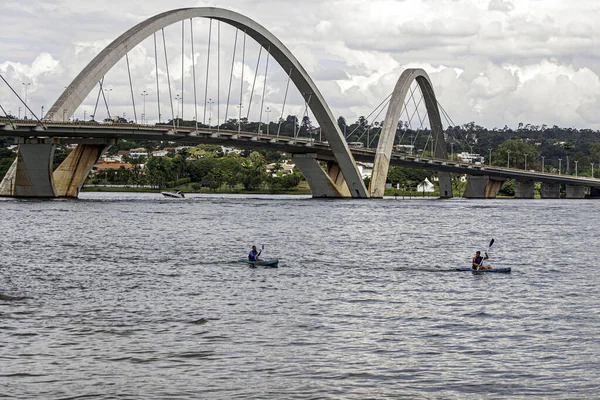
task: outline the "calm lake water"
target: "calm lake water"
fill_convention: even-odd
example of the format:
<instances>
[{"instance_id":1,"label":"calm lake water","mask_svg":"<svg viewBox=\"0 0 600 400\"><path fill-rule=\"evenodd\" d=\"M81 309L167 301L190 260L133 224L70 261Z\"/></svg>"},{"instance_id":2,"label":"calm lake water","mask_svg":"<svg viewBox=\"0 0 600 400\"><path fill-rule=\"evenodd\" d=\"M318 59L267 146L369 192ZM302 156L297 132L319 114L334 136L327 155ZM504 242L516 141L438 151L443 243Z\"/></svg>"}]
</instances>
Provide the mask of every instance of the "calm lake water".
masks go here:
<instances>
[{"instance_id":1,"label":"calm lake water","mask_svg":"<svg viewBox=\"0 0 600 400\"><path fill-rule=\"evenodd\" d=\"M600 397L599 200L449 200L405 199L324 201L301 197L251 196L191 196L185 199L166 199L157 194L118 194L82 193L80 200L33 201L0 199L1 258L0 267L0 397L22 399L248 399L357 399L378 398L436 399L527 398L582 399ZM469 264L475 250L486 250L491 237L496 240L489 253L492 265L514 269L511 274L478 274L452 270ZM252 244L266 245L262 256L280 258L280 268L251 268L235 261L246 256Z\"/></svg>"}]
</instances>

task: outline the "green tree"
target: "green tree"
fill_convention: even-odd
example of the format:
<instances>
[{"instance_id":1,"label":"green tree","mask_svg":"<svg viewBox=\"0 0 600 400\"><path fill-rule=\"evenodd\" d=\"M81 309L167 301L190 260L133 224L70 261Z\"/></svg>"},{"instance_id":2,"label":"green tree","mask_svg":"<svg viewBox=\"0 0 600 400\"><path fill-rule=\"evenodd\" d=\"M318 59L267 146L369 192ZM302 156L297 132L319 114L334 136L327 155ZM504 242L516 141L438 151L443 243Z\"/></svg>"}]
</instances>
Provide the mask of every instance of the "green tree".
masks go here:
<instances>
[{"instance_id":1,"label":"green tree","mask_svg":"<svg viewBox=\"0 0 600 400\"><path fill-rule=\"evenodd\" d=\"M12 164L14 160L16 157L16 152L3 148L1 149L0 150L0 179L3 178L6 173Z\"/></svg>"},{"instance_id":2,"label":"green tree","mask_svg":"<svg viewBox=\"0 0 600 400\"><path fill-rule=\"evenodd\" d=\"M492 164L498 166L508 166L509 158L509 152L510 154L510 167L525 169L525 162L527 162L527 169L539 168L540 153L537 147L528 143L521 139L511 139L501 143L493 154L492 159L493 157Z\"/></svg>"},{"instance_id":3,"label":"green tree","mask_svg":"<svg viewBox=\"0 0 600 400\"><path fill-rule=\"evenodd\" d=\"M242 163L242 168L240 173L241 177L241 182L246 190L257 190L267 177L267 174L265 168L265 162L259 152L252 152Z\"/></svg>"}]
</instances>

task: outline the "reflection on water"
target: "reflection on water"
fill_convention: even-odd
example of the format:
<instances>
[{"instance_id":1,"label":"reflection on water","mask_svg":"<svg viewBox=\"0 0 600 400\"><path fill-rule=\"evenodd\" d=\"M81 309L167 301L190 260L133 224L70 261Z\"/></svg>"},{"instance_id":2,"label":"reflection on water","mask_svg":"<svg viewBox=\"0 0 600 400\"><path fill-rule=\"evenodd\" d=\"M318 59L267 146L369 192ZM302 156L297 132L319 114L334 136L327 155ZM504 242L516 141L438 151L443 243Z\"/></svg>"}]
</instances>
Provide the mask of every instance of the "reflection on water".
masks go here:
<instances>
[{"instance_id":1,"label":"reflection on water","mask_svg":"<svg viewBox=\"0 0 600 400\"><path fill-rule=\"evenodd\" d=\"M0 379L3 394L19 398L271 398L526 398L592 398L598 394L597 374L600 351L599 278L594 272L599 259L597 222L600 212L596 201L390 199L379 201L354 200L326 201L286 196L199 196L182 199L166 199L154 194L117 194L83 193L79 201L27 201L7 199L0 200L2 257L0 272ZM512 274L477 274L450 271L468 265L475 250L486 250L491 238L496 240L489 253L494 266L512 266ZM263 256L280 258L279 268L249 268L235 260L246 255L252 244L265 244Z\"/></svg>"}]
</instances>

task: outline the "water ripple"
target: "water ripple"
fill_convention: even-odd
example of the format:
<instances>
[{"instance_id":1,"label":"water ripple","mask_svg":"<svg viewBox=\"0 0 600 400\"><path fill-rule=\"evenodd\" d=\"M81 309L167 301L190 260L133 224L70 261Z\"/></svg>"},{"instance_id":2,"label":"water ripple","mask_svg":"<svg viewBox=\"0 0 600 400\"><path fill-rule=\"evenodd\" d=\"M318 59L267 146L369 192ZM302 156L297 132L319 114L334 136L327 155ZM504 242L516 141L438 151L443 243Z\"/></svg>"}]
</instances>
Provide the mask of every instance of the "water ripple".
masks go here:
<instances>
[{"instance_id":1,"label":"water ripple","mask_svg":"<svg viewBox=\"0 0 600 400\"><path fill-rule=\"evenodd\" d=\"M595 398L600 390L596 374L600 365L599 275L590 272L600 256L600 235L593 223L600 214L596 201L538 201L389 199L377 202L357 200L325 201L286 196L191 196L183 202L167 201L153 194L116 194L84 193L81 201L1 201L0 208L4 252L0 275L0 383L4 397L35 399L154 399L407 398L411 399L550 398ZM512 274L474 274L454 270L467 265L475 250L485 250L492 236L497 240L489 252L493 265L513 267ZM251 268L235 261L246 254L252 244L265 244L264 257L280 259L279 268ZM579 265L583 256L592 265L584 268Z\"/></svg>"}]
</instances>

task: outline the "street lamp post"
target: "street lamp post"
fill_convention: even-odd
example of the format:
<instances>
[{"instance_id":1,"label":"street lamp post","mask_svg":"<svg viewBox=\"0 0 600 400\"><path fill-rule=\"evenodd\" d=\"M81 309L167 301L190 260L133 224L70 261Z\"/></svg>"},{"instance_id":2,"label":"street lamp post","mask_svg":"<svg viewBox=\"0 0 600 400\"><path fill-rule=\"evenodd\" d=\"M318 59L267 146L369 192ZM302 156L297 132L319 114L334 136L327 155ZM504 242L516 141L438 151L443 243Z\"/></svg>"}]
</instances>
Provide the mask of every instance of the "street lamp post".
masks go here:
<instances>
[{"instance_id":1,"label":"street lamp post","mask_svg":"<svg viewBox=\"0 0 600 400\"><path fill-rule=\"evenodd\" d=\"M455 159L454 158L453 153L453 143L449 144L451 145L451 160Z\"/></svg>"},{"instance_id":2,"label":"street lamp post","mask_svg":"<svg viewBox=\"0 0 600 400\"><path fill-rule=\"evenodd\" d=\"M557 159L559 160L559 175L561 175L562 158Z\"/></svg>"},{"instance_id":3,"label":"street lamp post","mask_svg":"<svg viewBox=\"0 0 600 400\"><path fill-rule=\"evenodd\" d=\"M524 164L524 169L527 170L527 154L524 155L525 159Z\"/></svg>"},{"instance_id":4,"label":"street lamp post","mask_svg":"<svg viewBox=\"0 0 600 400\"><path fill-rule=\"evenodd\" d=\"M492 149L490 148L488 148L489 153L489 157L488 164L490 166L492 165L491 160L492 162L492 153L491 155Z\"/></svg>"},{"instance_id":5,"label":"street lamp post","mask_svg":"<svg viewBox=\"0 0 600 400\"><path fill-rule=\"evenodd\" d=\"M544 162L545 156L541 156L542 160L542 169L541 171L543 174L544 170Z\"/></svg>"},{"instance_id":6,"label":"street lamp post","mask_svg":"<svg viewBox=\"0 0 600 400\"><path fill-rule=\"evenodd\" d=\"M105 93L106 91L107 97L107 107L109 110L110 104L110 93L113 89L111 88L109 89L104 89Z\"/></svg>"},{"instance_id":7,"label":"street lamp post","mask_svg":"<svg viewBox=\"0 0 600 400\"><path fill-rule=\"evenodd\" d=\"M44 107L42 104L41 109L41 114L40 118L42 118L43 120L44 116Z\"/></svg>"},{"instance_id":8,"label":"street lamp post","mask_svg":"<svg viewBox=\"0 0 600 400\"><path fill-rule=\"evenodd\" d=\"M575 165L575 175L577 178L578 174L578 160L576 160L574 161Z\"/></svg>"},{"instance_id":9,"label":"street lamp post","mask_svg":"<svg viewBox=\"0 0 600 400\"><path fill-rule=\"evenodd\" d=\"M209 106L209 128L211 127L212 115L212 106L214 102L213 102L211 98L210 97L208 102Z\"/></svg>"},{"instance_id":10,"label":"street lamp post","mask_svg":"<svg viewBox=\"0 0 600 400\"><path fill-rule=\"evenodd\" d=\"M19 106L18 109L18 118L20 121L21 117L21 111L22 107Z\"/></svg>"},{"instance_id":11,"label":"street lamp post","mask_svg":"<svg viewBox=\"0 0 600 400\"><path fill-rule=\"evenodd\" d=\"M180 103L180 95L178 94L176 94L176 99L175 97L177 104L177 113L176 117L177 121L177 127L179 127L179 117L180 107L179 109Z\"/></svg>"},{"instance_id":12,"label":"street lamp post","mask_svg":"<svg viewBox=\"0 0 600 400\"><path fill-rule=\"evenodd\" d=\"M594 178L594 163L591 163L591 177Z\"/></svg>"},{"instance_id":13,"label":"street lamp post","mask_svg":"<svg viewBox=\"0 0 600 400\"><path fill-rule=\"evenodd\" d=\"M241 131L241 114L243 106L240 102L240 104L236 106L239 108L238 119L238 135Z\"/></svg>"},{"instance_id":14,"label":"street lamp post","mask_svg":"<svg viewBox=\"0 0 600 400\"><path fill-rule=\"evenodd\" d=\"M267 135L269 135L270 119L270 114L271 110L269 106L267 106L266 109L267 117L268 121L267 126Z\"/></svg>"},{"instance_id":15,"label":"street lamp post","mask_svg":"<svg viewBox=\"0 0 600 400\"><path fill-rule=\"evenodd\" d=\"M511 151L509 150L507 150L508 159L507 160L507 168L510 168L510 155Z\"/></svg>"},{"instance_id":16,"label":"street lamp post","mask_svg":"<svg viewBox=\"0 0 600 400\"><path fill-rule=\"evenodd\" d=\"M30 84L32 83L27 83L23 82L22 85L24 86L25 90L25 103L24 118L27 119L27 102L28 86L32 85Z\"/></svg>"},{"instance_id":17,"label":"street lamp post","mask_svg":"<svg viewBox=\"0 0 600 400\"><path fill-rule=\"evenodd\" d=\"M146 102L146 97L148 94L146 90L144 90L141 94L143 97L143 109L142 120L142 124L145 124L146 116L146 106L145 108Z\"/></svg>"}]
</instances>

